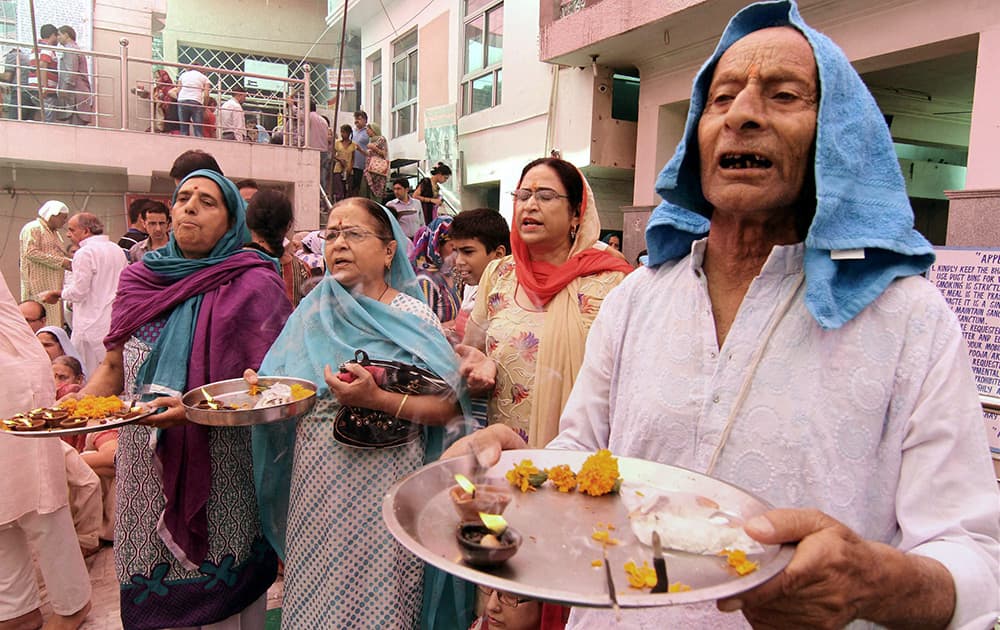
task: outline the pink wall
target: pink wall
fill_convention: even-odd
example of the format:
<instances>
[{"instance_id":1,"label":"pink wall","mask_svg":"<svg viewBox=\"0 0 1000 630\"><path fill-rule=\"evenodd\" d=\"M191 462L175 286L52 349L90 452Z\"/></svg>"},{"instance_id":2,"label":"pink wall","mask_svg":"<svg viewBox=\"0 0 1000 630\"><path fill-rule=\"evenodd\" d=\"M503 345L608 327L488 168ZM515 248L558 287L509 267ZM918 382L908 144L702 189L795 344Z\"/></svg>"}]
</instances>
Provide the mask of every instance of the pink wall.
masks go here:
<instances>
[{"instance_id":1,"label":"pink wall","mask_svg":"<svg viewBox=\"0 0 1000 630\"><path fill-rule=\"evenodd\" d=\"M449 64L448 54L449 50L449 31L450 13L446 11L421 27L418 35L419 65L418 93L420 97L418 107L418 138L423 141L424 119L424 109L449 104L449 86L448 82ZM383 89L391 89L391 82L385 82ZM391 98L391 93L387 92L385 98ZM388 68L385 61L383 67Z\"/></svg>"}]
</instances>

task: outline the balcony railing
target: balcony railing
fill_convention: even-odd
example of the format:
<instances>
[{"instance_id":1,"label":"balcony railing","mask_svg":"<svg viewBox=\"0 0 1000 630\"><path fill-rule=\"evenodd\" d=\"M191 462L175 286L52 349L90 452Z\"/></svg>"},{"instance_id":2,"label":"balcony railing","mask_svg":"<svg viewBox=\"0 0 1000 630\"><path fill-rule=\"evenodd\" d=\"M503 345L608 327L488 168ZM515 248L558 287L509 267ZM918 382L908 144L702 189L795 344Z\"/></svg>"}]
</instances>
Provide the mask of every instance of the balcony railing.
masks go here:
<instances>
[{"instance_id":1,"label":"balcony railing","mask_svg":"<svg viewBox=\"0 0 1000 630\"><path fill-rule=\"evenodd\" d=\"M247 141L266 141L287 146L303 147L308 144L309 124L306 105L311 99L309 63L303 65L301 79L241 72L215 67L176 63L130 56L128 39L121 38L118 54L37 44L38 49L54 55L77 54L86 59L87 73L66 69L57 72L57 87L40 90L36 83L28 81L33 72L34 43L0 39L6 65L0 75L2 117L10 120L41 121L47 124L74 124L151 133L183 134L176 95L180 87L178 78L183 70L195 69L207 76L212 86L201 113L212 112L200 124L186 123L188 134L211 138L222 138L222 105L226 96L233 92L222 89L222 77L228 75L230 85L234 76L247 96L243 105ZM262 121L276 121L272 129L260 129ZM272 132L280 132L280 139L272 137ZM193 127L198 127L201 133L196 135Z\"/></svg>"}]
</instances>

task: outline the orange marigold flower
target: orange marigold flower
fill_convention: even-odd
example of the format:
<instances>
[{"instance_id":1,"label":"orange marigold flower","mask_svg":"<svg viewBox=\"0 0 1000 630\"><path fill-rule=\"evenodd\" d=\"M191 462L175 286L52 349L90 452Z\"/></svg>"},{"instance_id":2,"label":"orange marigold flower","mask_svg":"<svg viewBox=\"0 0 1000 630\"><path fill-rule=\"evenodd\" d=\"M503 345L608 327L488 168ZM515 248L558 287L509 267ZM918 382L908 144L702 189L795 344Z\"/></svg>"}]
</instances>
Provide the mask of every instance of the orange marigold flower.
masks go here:
<instances>
[{"instance_id":1,"label":"orange marigold flower","mask_svg":"<svg viewBox=\"0 0 1000 630\"><path fill-rule=\"evenodd\" d=\"M566 493L573 489L577 483L576 475L568 465L562 464L553 467L546 470L548 478L559 491Z\"/></svg>"},{"instance_id":2,"label":"orange marigold flower","mask_svg":"<svg viewBox=\"0 0 1000 630\"><path fill-rule=\"evenodd\" d=\"M59 407L67 410L71 416L77 416L95 419L105 418L120 410L124 407L124 403L116 396L99 397L91 395L88 395L79 400L69 399L59 403Z\"/></svg>"},{"instance_id":3,"label":"orange marigold flower","mask_svg":"<svg viewBox=\"0 0 1000 630\"><path fill-rule=\"evenodd\" d=\"M613 457L608 449L602 449L586 459L577 476L577 489L592 496L601 496L617 490L620 485L619 471L617 459Z\"/></svg>"},{"instance_id":4,"label":"orange marigold flower","mask_svg":"<svg viewBox=\"0 0 1000 630\"><path fill-rule=\"evenodd\" d=\"M545 472L538 469L530 459L524 459L506 473L506 479L514 486L519 488L523 492L534 491L545 482L547 477Z\"/></svg>"}]
</instances>

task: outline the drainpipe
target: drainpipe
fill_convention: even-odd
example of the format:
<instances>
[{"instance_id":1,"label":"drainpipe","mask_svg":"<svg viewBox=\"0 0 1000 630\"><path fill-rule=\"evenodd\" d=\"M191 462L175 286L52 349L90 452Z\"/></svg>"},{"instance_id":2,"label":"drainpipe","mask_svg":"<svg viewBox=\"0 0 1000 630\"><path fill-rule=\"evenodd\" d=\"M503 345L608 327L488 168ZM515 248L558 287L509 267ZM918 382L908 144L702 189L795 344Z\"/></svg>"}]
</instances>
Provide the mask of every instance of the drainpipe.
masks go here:
<instances>
[{"instance_id":1,"label":"drainpipe","mask_svg":"<svg viewBox=\"0 0 1000 630\"><path fill-rule=\"evenodd\" d=\"M129 94L127 76L128 78L128 52L129 40L123 37L119 39L120 49L120 116L121 130L128 130L128 96Z\"/></svg>"}]
</instances>

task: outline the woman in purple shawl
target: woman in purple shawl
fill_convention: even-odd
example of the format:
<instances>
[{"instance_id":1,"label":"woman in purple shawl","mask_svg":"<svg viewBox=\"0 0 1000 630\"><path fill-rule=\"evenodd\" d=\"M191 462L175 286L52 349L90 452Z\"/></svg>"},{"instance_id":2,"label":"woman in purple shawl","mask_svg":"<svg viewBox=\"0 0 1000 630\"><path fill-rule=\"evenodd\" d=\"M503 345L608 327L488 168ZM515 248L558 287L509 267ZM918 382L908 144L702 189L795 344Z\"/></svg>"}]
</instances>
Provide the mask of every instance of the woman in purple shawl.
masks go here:
<instances>
[{"instance_id":1,"label":"woman in purple shawl","mask_svg":"<svg viewBox=\"0 0 1000 630\"><path fill-rule=\"evenodd\" d=\"M187 423L179 398L183 392L213 381L240 377L246 368L257 368L291 311L274 259L241 247L250 239L245 223L245 205L234 184L215 171L199 170L187 175L174 194L173 233L167 246L149 254L122 273L112 315L111 331L105 340L108 355L81 395L135 394L166 410L120 430L117 459L116 570L121 588L121 616L125 629L205 626L226 620L225 628L263 627L267 588L276 576L277 558L261 534L253 481L249 428L211 428Z\"/></svg>"}]
</instances>

